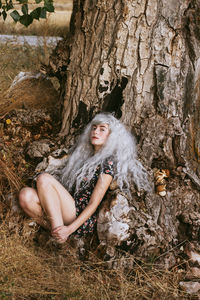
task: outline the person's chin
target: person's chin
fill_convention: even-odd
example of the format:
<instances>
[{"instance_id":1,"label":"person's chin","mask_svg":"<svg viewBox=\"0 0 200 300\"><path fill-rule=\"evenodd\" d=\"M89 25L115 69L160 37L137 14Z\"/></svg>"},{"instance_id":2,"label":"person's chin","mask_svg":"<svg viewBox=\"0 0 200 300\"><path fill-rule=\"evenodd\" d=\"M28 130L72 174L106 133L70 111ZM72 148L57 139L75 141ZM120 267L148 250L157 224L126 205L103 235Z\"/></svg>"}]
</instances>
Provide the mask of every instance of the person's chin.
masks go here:
<instances>
[{"instance_id":1,"label":"person's chin","mask_svg":"<svg viewBox=\"0 0 200 300\"><path fill-rule=\"evenodd\" d=\"M92 144L95 148L95 146L100 147L102 146L102 144L97 142L93 142Z\"/></svg>"},{"instance_id":2,"label":"person's chin","mask_svg":"<svg viewBox=\"0 0 200 300\"><path fill-rule=\"evenodd\" d=\"M95 139L90 142L94 145L97 145L102 144L96 139Z\"/></svg>"}]
</instances>

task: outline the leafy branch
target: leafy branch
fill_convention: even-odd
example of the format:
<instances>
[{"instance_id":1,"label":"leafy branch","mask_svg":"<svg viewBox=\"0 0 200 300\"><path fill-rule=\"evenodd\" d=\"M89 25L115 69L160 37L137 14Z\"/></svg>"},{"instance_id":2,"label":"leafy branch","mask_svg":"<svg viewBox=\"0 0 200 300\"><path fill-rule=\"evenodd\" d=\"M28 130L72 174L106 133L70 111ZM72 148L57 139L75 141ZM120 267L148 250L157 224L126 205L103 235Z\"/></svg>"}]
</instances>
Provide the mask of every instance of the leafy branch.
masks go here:
<instances>
[{"instance_id":1,"label":"leafy branch","mask_svg":"<svg viewBox=\"0 0 200 300\"><path fill-rule=\"evenodd\" d=\"M13 19L15 22L19 22L25 26L27 27L32 23L34 19L38 20L41 19L45 19L48 11L49 12L51 13L55 11L54 10L53 0L35 0L35 4L39 6L30 12L29 13L28 0L15 0L19 3L14 3L13 0L0 0L0 17L3 17L4 22L7 19L8 11L11 11L10 15ZM17 4L19 5L20 3L21 7L21 12L20 9L15 9ZM38 4L40 4L41 2L42 6Z\"/></svg>"}]
</instances>

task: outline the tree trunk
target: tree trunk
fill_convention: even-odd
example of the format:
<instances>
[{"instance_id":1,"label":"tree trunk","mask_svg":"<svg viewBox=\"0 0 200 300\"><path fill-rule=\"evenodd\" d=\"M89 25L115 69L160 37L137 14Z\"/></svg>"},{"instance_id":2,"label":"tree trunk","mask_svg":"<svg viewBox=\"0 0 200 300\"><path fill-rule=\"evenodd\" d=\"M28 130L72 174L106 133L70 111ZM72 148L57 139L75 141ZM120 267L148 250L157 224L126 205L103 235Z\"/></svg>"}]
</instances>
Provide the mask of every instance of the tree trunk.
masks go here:
<instances>
[{"instance_id":1,"label":"tree trunk","mask_svg":"<svg viewBox=\"0 0 200 300\"><path fill-rule=\"evenodd\" d=\"M143 163L149 170L162 169L170 169L170 175L167 181L167 194L163 197L157 194L139 196L136 192L129 204L137 207L131 214L132 223L131 240L131 249L139 255L148 255L152 252L161 253L172 248L185 239L194 240L198 238L200 222L199 192L200 186L200 90L199 86L200 80L200 0L112 0L108 1L98 0L74 0L73 11L70 28L71 34L67 41L61 42L55 53L59 54L59 64L52 58L51 64L58 74L65 78L62 88L63 101L63 120L61 133L69 137L79 133L83 126L99 111L105 111L114 112L116 116L130 128L138 140L138 153Z\"/></svg>"}]
</instances>

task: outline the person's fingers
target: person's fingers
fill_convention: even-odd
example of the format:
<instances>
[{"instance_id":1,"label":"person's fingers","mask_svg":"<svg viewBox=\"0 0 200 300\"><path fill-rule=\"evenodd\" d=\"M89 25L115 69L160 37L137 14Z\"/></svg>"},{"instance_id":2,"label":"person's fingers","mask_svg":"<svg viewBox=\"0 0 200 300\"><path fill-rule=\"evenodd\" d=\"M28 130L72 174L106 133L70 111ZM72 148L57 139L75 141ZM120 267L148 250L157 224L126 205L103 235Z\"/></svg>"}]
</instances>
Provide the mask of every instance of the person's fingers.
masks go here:
<instances>
[{"instance_id":1,"label":"person's fingers","mask_svg":"<svg viewBox=\"0 0 200 300\"><path fill-rule=\"evenodd\" d=\"M65 225L60 225L62 226L59 226L55 228L51 231L52 233L57 232Z\"/></svg>"},{"instance_id":2,"label":"person's fingers","mask_svg":"<svg viewBox=\"0 0 200 300\"><path fill-rule=\"evenodd\" d=\"M58 234L55 234L51 235L55 238L60 239L58 238L62 238L62 235L61 235L57 233Z\"/></svg>"},{"instance_id":3,"label":"person's fingers","mask_svg":"<svg viewBox=\"0 0 200 300\"><path fill-rule=\"evenodd\" d=\"M53 237L57 239L67 239L66 234L62 233L58 233L60 232L52 234Z\"/></svg>"},{"instance_id":4,"label":"person's fingers","mask_svg":"<svg viewBox=\"0 0 200 300\"><path fill-rule=\"evenodd\" d=\"M61 230L57 230L59 231L54 232L53 231L51 235L54 237L58 236L58 237L62 235L63 234L64 234Z\"/></svg>"}]
</instances>

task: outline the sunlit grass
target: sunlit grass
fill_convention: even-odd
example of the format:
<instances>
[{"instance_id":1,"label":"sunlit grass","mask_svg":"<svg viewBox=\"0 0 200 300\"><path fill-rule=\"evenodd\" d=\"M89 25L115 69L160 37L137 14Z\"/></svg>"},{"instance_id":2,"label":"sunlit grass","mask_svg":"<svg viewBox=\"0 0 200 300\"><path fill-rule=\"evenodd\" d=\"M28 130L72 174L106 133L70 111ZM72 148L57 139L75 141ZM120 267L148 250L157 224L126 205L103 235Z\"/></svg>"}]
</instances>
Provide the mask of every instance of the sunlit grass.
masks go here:
<instances>
[{"instance_id":1,"label":"sunlit grass","mask_svg":"<svg viewBox=\"0 0 200 300\"><path fill-rule=\"evenodd\" d=\"M15 299L65 299L104 300L119 299L123 300L144 299L148 300L153 299L188 299L187 295L180 291L178 286L179 276L176 270L169 271L160 269L155 266L146 264L141 262L136 262L132 269L126 272L121 269L113 270L106 269L106 264L94 255L90 261L82 262L78 259L75 250L68 243L63 249L47 246L42 247L33 241L36 234L34 230L29 228L26 223L20 228L20 221L17 225L13 225L14 221L14 216L9 219L5 219L0 227L0 262L1 276L0 295L4 294ZM8 231L9 225L10 221L10 232Z\"/></svg>"},{"instance_id":2,"label":"sunlit grass","mask_svg":"<svg viewBox=\"0 0 200 300\"><path fill-rule=\"evenodd\" d=\"M51 53L52 48L41 46L32 47L28 44L20 45L15 45L10 42L4 44L0 44L0 95L4 95L7 90L10 86L14 79L17 74L22 71L24 72L29 71L38 71L40 68L40 64L41 60L45 60L47 56Z\"/></svg>"}]
</instances>

